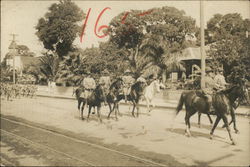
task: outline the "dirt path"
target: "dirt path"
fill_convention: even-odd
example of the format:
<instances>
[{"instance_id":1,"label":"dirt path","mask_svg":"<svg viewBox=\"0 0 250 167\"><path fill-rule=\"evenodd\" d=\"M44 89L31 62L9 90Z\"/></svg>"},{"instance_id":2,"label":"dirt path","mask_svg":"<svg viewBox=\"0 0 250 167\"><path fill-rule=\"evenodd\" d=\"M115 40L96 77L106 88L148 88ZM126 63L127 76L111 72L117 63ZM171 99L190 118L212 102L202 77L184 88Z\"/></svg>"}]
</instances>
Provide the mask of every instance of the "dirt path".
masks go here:
<instances>
[{"instance_id":1,"label":"dirt path","mask_svg":"<svg viewBox=\"0 0 250 167\"><path fill-rule=\"evenodd\" d=\"M191 119L192 127L191 132L193 136L189 138L184 135L184 112L180 113L177 118L175 124L175 128L173 132L170 131L171 124L174 116L174 112L165 110L155 110L149 115L141 108L142 113L139 118L132 118L127 106L119 107L124 116L120 117L118 122L113 119L107 120L107 107L103 107L102 114L105 116L103 124L98 123L96 115L91 115L90 122L83 121L78 118L78 114L76 109L76 102L71 100L66 100L47 98L38 98L36 99L24 99L16 100L12 102L2 101L1 108L1 113L5 115L14 116L45 125L52 126L56 128L63 129L77 134L100 139L102 143L112 145L116 147L121 147L127 145L132 146L141 151L171 156L172 158L180 163L189 165L216 166L220 165L227 166L247 166L250 164L249 157L250 157L249 136L249 118L237 117L238 128L242 132L239 134L232 134L238 144L235 146L230 145L227 133L224 129L218 128L215 132L215 138L211 141L209 138L210 125L206 116L202 116L202 128L197 128L197 114ZM218 125L221 127L222 123Z\"/></svg>"}]
</instances>

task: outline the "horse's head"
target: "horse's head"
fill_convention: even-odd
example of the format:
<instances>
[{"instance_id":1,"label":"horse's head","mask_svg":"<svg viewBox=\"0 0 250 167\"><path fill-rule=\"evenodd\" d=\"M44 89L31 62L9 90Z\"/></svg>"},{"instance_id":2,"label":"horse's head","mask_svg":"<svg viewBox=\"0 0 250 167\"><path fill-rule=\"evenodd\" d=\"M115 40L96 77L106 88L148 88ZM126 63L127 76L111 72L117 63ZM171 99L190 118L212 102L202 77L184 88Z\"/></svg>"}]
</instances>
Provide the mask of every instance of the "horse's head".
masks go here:
<instances>
[{"instance_id":1,"label":"horse's head","mask_svg":"<svg viewBox=\"0 0 250 167\"><path fill-rule=\"evenodd\" d=\"M246 86L246 81L244 80L240 80L240 83L239 81L238 86L240 90L239 91L240 95L239 99L240 97L240 102L241 100L243 104L244 103L250 104L249 96L247 87Z\"/></svg>"},{"instance_id":2,"label":"horse's head","mask_svg":"<svg viewBox=\"0 0 250 167\"><path fill-rule=\"evenodd\" d=\"M239 80L239 82L231 88L228 90L231 90L230 95L230 96L235 98L239 98L239 100L240 102L250 104L248 90L247 88L244 80Z\"/></svg>"},{"instance_id":3,"label":"horse's head","mask_svg":"<svg viewBox=\"0 0 250 167\"><path fill-rule=\"evenodd\" d=\"M132 85L132 90L133 88L139 97L143 95L144 93L144 91L147 85L147 83L138 81L137 83L136 81L136 83Z\"/></svg>"}]
</instances>

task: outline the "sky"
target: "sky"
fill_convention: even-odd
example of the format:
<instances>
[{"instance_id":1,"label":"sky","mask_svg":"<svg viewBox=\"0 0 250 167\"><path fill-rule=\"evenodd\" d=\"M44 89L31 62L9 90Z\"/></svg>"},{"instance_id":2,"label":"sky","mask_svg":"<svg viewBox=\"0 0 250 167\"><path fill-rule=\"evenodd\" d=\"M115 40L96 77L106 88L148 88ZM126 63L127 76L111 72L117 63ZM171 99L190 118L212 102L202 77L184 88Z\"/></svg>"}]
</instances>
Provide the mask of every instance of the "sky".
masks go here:
<instances>
[{"instance_id":1,"label":"sky","mask_svg":"<svg viewBox=\"0 0 250 167\"><path fill-rule=\"evenodd\" d=\"M1 62L8 51L8 50L12 37L10 34L17 34L16 39L18 45L25 45L29 47L31 51L36 53L37 56L40 56L43 50L43 46L35 34L36 30L35 27L38 23L38 19L44 16L48 9L53 3L57 3L59 1L18 1L20 0L12 1L1 0ZM104 8L109 7L110 9L103 14L98 25L108 25L112 18L124 11L128 11L132 9L145 10L155 7L171 6L180 10L184 10L187 16L190 16L196 20L196 25L200 27L200 2L198 1L179 0L165 1L121 1L74 1L86 14L91 7L91 12L90 14L82 43L78 37L73 43L79 47L83 48L94 46L98 46L98 42L103 41L107 41L109 37L106 37L101 39L94 35L94 25L99 14ZM205 24L215 14L240 13L243 18L250 18L250 3L248 0L230 1L213 1L204 1L204 10ZM78 24L83 25L83 22Z\"/></svg>"}]
</instances>

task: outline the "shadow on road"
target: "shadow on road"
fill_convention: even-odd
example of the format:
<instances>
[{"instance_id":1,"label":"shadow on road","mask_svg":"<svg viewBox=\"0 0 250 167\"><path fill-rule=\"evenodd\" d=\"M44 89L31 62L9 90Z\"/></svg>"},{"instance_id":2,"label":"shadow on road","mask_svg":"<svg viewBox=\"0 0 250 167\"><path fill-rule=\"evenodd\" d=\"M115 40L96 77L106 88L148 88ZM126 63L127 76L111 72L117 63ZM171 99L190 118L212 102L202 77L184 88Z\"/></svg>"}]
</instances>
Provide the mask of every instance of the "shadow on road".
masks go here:
<instances>
[{"instance_id":1,"label":"shadow on road","mask_svg":"<svg viewBox=\"0 0 250 167\"><path fill-rule=\"evenodd\" d=\"M205 167L210 166L211 163L225 159L234 155L235 154L229 154L219 157L216 158L206 162L204 161L199 161L195 160L193 161L197 164L194 166L200 166Z\"/></svg>"}]
</instances>

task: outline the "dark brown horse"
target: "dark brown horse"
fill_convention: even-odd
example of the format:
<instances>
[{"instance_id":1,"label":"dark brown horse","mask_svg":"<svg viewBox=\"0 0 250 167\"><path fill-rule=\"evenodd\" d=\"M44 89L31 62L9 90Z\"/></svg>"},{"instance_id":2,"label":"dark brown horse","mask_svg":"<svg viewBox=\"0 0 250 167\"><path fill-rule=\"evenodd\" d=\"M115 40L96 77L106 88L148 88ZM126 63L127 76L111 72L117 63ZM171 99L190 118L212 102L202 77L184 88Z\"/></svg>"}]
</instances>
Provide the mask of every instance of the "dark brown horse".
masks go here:
<instances>
[{"instance_id":1,"label":"dark brown horse","mask_svg":"<svg viewBox=\"0 0 250 167\"><path fill-rule=\"evenodd\" d=\"M83 114L84 107L86 103L86 101L89 108L87 119L87 121L88 121L91 111L92 107L97 107L97 111L98 117L100 122L102 122L102 120L100 112L101 107L101 103L104 102L106 103L106 97L103 89L102 86L98 85L97 86L90 95L87 99L86 99L82 97L81 98L81 94L83 90L80 88L76 89L75 93L78 101L78 110L80 110L81 103L84 103L82 104L81 113L81 118L84 119Z\"/></svg>"},{"instance_id":2,"label":"dark brown horse","mask_svg":"<svg viewBox=\"0 0 250 167\"><path fill-rule=\"evenodd\" d=\"M225 126L226 127L229 134L230 139L233 145L234 143L233 138L232 138L228 122L227 115L231 113L232 119L232 121L235 122L235 115L233 107L234 101L238 98L242 99L246 99L247 97L247 90L244 83L242 81L241 83L231 87L231 88L218 92L214 95L213 96L212 104L215 110L214 112L217 117L212 129L210 133L212 139L213 133L220 120L223 119ZM203 113L208 113L208 105L206 101L203 97L197 95L196 91L192 91L188 93L187 92L183 92L180 98L179 103L176 110L177 115L182 108L183 104L185 104L186 111L185 120L186 125L186 129L185 131L188 136L191 136L190 129L190 120L189 122L190 117L198 111L198 112ZM237 129L235 124L235 130L237 133Z\"/></svg>"},{"instance_id":3,"label":"dark brown horse","mask_svg":"<svg viewBox=\"0 0 250 167\"><path fill-rule=\"evenodd\" d=\"M123 80L121 78L117 78L111 85L108 92L107 97L107 101L110 111L110 113L115 110L116 119L118 119L117 116L117 112L119 112L119 108L118 103L116 109L115 107L115 103L120 92L121 92L123 84ZM108 119L110 115L111 114L109 114Z\"/></svg>"},{"instance_id":4,"label":"dark brown horse","mask_svg":"<svg viewBox=\"0 0 250 167\"><path fill-rule=\"evenodd\" d=\"M147 85L147 84L143 82L138 81L131 86L131 90L128 96L127 95L127 100L132 102L133 103L132 116L135 117L134 113L135 107L137 110L137 118L139 115L139 108L138 104L144 93L145 88ZM118 94L116 97L116 98L114 102L114 106L113 108L108 115L108 119L109 118L111 113L112 113L114 109L117 109L118 111L118 102L119 104L120 100L125 99L125 95L121 94ZM117 118L117 112L116 114L116 120Z\"/></svg>"}]
</instances>

